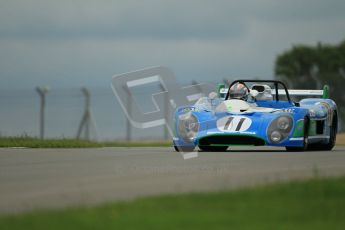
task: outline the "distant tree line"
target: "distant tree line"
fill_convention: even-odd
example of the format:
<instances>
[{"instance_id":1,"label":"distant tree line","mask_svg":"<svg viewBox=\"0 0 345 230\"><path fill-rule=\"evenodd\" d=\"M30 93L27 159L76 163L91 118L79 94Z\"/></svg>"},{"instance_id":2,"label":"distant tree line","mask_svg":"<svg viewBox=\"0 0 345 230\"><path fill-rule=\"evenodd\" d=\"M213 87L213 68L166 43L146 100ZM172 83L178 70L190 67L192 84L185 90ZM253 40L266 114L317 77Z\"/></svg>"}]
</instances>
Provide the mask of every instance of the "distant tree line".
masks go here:
<instances>
[{"instance_id":1,"label":"distant tree line","mask_svg":"<svg viewBox=\"0 0 345 230\"><path fill-rule=\"evenodd\" d=\"M286 83L290 88L301 89L321 89L326 84L330 86L330 97L337 102L339 116L342 121L342 128L345 129L345 40L339 44L334 45L318 43L316 46L300 45L295 45L289 50L277 56L275 63L275 74L276 78Z\"/></svg>"}]
</instances>

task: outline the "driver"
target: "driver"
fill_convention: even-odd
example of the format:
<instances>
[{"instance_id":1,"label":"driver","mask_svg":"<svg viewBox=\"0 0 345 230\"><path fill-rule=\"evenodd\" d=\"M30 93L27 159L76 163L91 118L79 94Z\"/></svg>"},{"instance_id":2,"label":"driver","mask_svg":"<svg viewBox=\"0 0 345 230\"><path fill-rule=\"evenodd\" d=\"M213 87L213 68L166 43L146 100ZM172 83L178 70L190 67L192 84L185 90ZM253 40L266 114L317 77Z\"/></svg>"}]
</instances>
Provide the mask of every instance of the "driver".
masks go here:
<instances>
[{"instance_id":1,"label":"driver","mask_svg":"<svg viewBox=\"0 0 345 230\"><path fill-rule=\"evenodd\" d=\"M229 99L237 99L247 101L248 97L249 94L248 89L244 84L239 82L232 86L229 91Z\"/></svg>"}]
</instances>

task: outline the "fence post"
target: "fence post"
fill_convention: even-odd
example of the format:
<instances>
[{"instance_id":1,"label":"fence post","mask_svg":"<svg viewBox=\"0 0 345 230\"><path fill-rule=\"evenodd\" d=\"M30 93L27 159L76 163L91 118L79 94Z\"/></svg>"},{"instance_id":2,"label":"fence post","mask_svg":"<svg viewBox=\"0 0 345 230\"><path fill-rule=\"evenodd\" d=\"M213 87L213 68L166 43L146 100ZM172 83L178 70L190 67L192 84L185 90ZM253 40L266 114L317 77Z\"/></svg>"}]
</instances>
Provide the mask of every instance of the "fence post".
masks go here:
<instances>
[{"instance_id":1,"label":"fence post","mask_svg":"<svg viewBox=\"0 0 345 230\"><path fill-rule=\"evenodd\" d=\"M85 138L86 140L90 140L90 128L91 124L94 128L95 133L96 131L96 136L98 136L97 134L97 130L96 125L93 119L91 112L91 94L89 90L86 88L84 86L81 90L85 97L85 109L84 114L80 123L77 134L77 139L80 139L83 128L84 126L85 128Z\"/></svg>"},{"instance_id":2,"label":"fence post","mask_svg":"<svg viewBox=\"0 0 345 230\"><path fill-rule=\"evenodd\" d=\"M36 87L36 91L37 91L40 97L40 102L41 100L40 107L40 138L43 139L44 139L45 123L45 97L49 90L49 88L47 87Z\"/></svg>"}]
</instances>

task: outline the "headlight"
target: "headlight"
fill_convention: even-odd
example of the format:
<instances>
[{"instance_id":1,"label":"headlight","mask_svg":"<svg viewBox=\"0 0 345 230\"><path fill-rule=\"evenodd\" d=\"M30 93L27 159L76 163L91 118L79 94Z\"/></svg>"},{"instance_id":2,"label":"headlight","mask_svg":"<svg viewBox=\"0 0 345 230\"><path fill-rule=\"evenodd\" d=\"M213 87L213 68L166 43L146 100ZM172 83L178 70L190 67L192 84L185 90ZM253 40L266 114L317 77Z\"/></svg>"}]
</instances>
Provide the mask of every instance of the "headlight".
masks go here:
<instances>
[{"instance_id":1,"label":"headlight","mask_svg":"<svg viewBox=\"0 0 345 230\"><path fill-rule=\"evenodd\" d=\"M195 138L197 135L199 128L199 124L197 119L190 111L189 113L183 114L179 116L179 118L178 129L179 133L184 140L188 142L192 142Z\"/></svg>"},{"instance_id":2,"label":"headlight","mask_svg":"<svg viewBox=\"0 0 345 230\"><path fill-rule=\"evenodd\" d=\"M273 142L277 143L281 141L282 136L280 132L278 131L274 131L272 132L270 137Z\"/></svg>"},{"instance_id":3,"label":"headlight","mask_svg":"<svg viewBox=\"0 0 345 230\"><path fill-rule=\"evenodd\" d=\"M292 125L292 119L290 117L284 116L282 116L278 118L277 123L278 128L282 130L288 130Z\"/></svg>"},{"instance_id":4,"label":"headlight","mask_svg":"<svg viewBox=\"0 0 345 230\"><path fill-rule=\"evenodd\" d=\"M292 129L293 125L293 120L290 116L284 115L283 115L274 119L269 126L267 131L267 135L270 141L271 142L276 144L281 142L288 137Z\"/></svg>"}]
</instances>

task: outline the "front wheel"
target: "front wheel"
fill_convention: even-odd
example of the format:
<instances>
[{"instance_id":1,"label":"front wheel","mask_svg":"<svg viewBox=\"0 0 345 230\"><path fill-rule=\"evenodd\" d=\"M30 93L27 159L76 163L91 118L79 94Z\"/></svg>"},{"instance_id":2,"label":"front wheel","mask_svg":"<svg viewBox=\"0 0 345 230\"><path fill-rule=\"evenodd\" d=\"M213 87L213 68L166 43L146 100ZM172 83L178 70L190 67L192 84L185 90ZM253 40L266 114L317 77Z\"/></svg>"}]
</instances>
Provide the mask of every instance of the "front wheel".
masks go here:
<instances>
[{"instance_id":1,"label":"front wheel","mask_svg":"<svg viewBox=\"0 0 345 230\"><path fill-rule=\"evenodd\" d=\"M223 152L227 150L228 146L199 146L200 150L204 151L205 152Z\"/></svg>"},{"instance_id":2,"label":"front wheel","mask_svg":"<svg viewBox=\"0 0 345 230\"><path fill-rule=\"evenodd\" d=\"M304 120L304 129L303 142L303 146L299 147L290 146L286 146L286 150L290 152L294 152L305 151L308 149L308 144L309 128L309 119L307 116Z\"/></svg>"},{"instance_id":3,"label":"front wheel","mask_svg":"<svg viewBox=\"0 0 345 230\"><path fill-rule=\"evenodd\" d=\"M310 146L310 150L324 150L328 151L332 150L335 145L336 141L337 129L337 114L335 113L332 120L332 124L330 127L330 135L329 140L327 144L313 144Z\"/></svg>"},{"instance_id":4,"label":"front wheel","mask_svg":"<svg viewBox=\"0 0 345 230\"><path fill-rule=\"evenodd\" d=\"M336 141L337 129L337 117L335 116L333 117L332 126L330 128L330 135L329 142L321 147L323 148L321 149L326 150L332 150L335 145Z\"/></svg>"}]
</instances>

